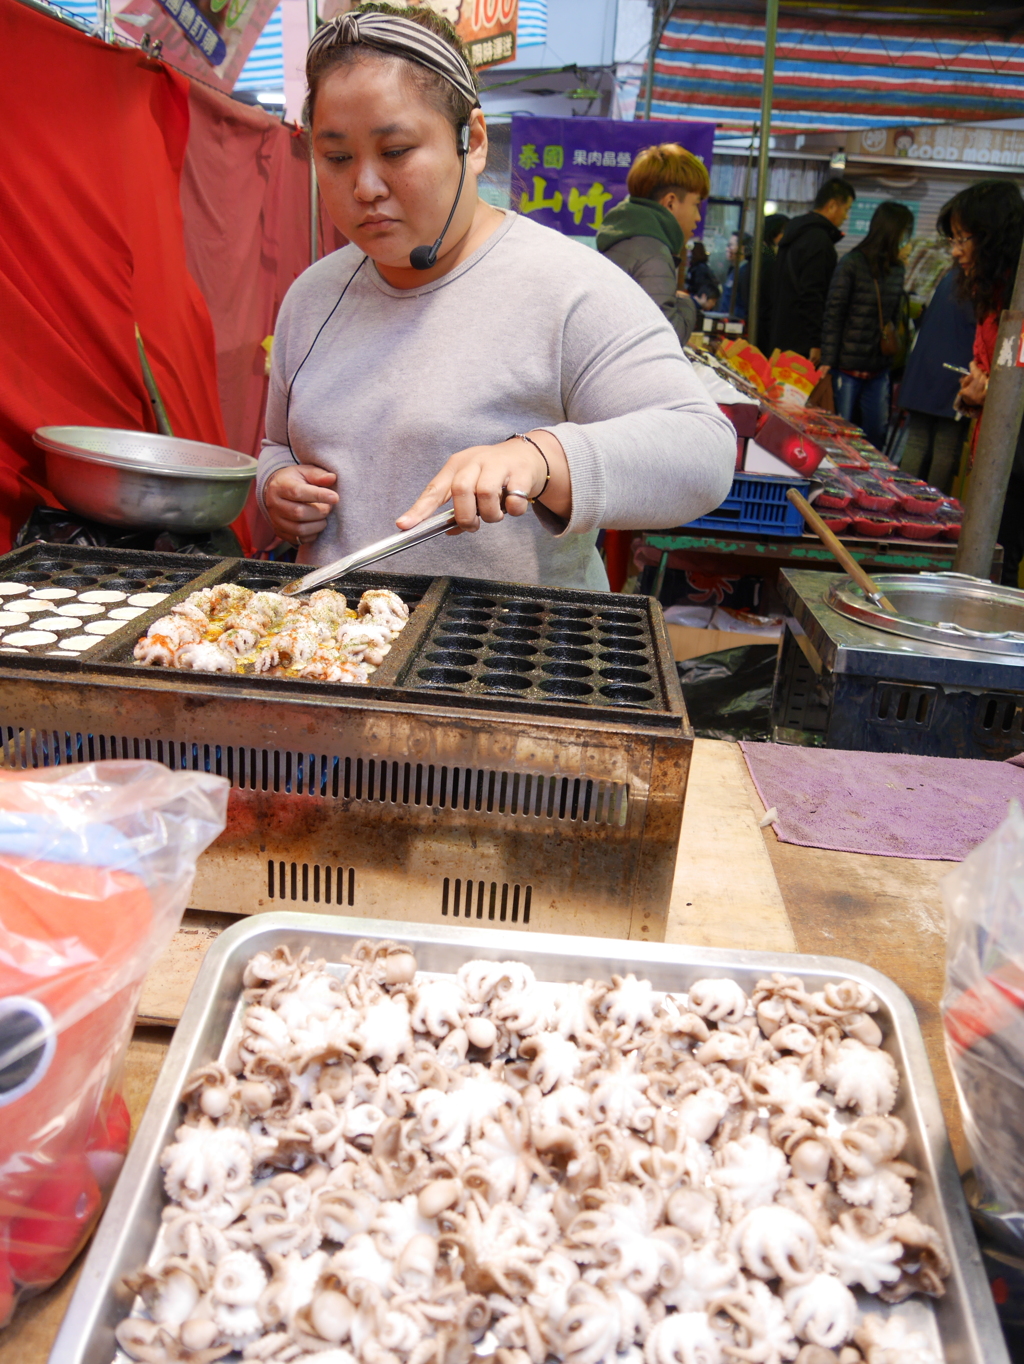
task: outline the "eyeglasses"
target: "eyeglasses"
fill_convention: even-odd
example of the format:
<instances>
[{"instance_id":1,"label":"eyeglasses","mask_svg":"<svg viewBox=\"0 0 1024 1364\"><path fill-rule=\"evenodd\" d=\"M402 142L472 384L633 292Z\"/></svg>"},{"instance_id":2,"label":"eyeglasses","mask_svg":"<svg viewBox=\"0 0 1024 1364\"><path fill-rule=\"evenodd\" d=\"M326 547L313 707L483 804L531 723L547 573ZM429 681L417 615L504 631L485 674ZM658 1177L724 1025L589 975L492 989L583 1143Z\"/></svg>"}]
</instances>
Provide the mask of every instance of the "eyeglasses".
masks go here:
<instances>
[{"instance_id":1,"label":"eyeglasses","mask_svg":"<svg viewBox=\"0 0 1024 1364\"><path fill-rule=\"evenodd\" d=\"M949 237L949 243L951 247L955 246L960 247L974 240L973 234L963 234Z\"/></svg>"}]
</instances>

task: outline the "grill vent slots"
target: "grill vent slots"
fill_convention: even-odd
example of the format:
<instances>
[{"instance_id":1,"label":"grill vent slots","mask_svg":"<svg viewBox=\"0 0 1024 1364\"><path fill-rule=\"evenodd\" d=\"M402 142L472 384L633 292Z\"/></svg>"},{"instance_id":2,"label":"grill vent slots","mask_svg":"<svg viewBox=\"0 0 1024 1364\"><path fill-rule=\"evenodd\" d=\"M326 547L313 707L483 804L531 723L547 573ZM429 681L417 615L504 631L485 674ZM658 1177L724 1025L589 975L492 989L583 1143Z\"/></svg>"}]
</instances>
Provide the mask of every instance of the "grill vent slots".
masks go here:
<instances>
[{"instance_id":1,"label":"grill vent slots","mask_svg":"<svg viewBox=\"0 0 1024 1364\"><path fill-rule=\"evenodd\" d=\"M975 727L987 735L1012 735L1019 738L1024 730L1024 708L1019 697L994 694L987 694L979 697L975 717Z\"/></svg>"},{"instance_id":2,"label":"grill vent slots","mask_svg":"<svg viewBox=\"0 0 1024 1364\"><path fill-rule=\"evenodd\" d=\"M28 731L0 725L0 743L7 764L18 767L44 767L117 758L153 760L176 770L204 771L225 777L237 789L404 806L459 810L624 827L628 821L629 788L627 783L506 771L311 754L233 746L37 730Z\"/></svg>"},{"instance_id":3,"label":"grill vent slots","mask_svg":"<svg viewBox=\"0 0 1024 1364\"><path fill-rule=\"evenodd\" d=\"M936 688L879 684L876 689L874 719L892 726L911 728L927 728L932 720L938 693Z\"/></svg>"},{"instance_id":4,"label":"grill vent slots","mask_svg":"<svg viewBox=\"0 0 1024 1364\"><path fill-rule=\"evenodd\" d=\"M442 917L480 922L496 922L529 925L532 899L532 887L513 884L444 877L441 910Z\"/></svg>"},{"instance_id":5,"label":"grill vent slots","mask_svg":"<svg viewBox=\"0 0 1024 1364\"><path fill-rule=\"evenodd\" d=\"M355 869L316 864L277 861L272 859L267 862L268 899L352 907L355 903Z\"/></svg>"}]
</instances>

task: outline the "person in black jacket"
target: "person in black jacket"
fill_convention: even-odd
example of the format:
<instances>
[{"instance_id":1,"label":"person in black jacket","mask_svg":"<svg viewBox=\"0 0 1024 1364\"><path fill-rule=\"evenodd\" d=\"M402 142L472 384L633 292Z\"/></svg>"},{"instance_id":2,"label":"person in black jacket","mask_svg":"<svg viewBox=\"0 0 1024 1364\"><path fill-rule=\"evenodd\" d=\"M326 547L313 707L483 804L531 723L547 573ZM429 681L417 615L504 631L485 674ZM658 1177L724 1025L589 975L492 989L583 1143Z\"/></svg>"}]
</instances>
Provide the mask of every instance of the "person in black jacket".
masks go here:
<instances>
[{"instance_id":1,"label":"person in black jacket","mask_svg":"<svg viewBox=\"0 0 1024 1364\"><path fill-rule=\"evenodd\" d=\"M762 267L759 288L757 343L762 352L767 353L770 341L776 253L785 229L791 220L780 212L766 216L764 223L762 250ZM739 269L737 276L737 300L736 315L744 319L748 317L752 269L752 248Z\"/></svg>"},{"instance_id":2,"label":"person in black jacket","mask_svg":"<svg viewBox=\"0 0 1024 1364\"><path fill-rule=\"evenodd\" d=\"M770 347L762 347L767 354L772 349L791 350L808 358L816 365L820 359L821 325L830 282L837 260L835 245L842 237L841 227L857 194L846 179L834 178L825 182L818 191L812 211L790 221L782 236L775 264L775 289L772 310L772 330Z\"/></svg>"},{"instance_id":3,"label":"person in black jacket","mask_svg":"<svg viewBox=\"0 0 1024 1364\"><path fill-rule=\"evenodd\" d=\"M686 291L695 299L712 287L720 294L720 285L710 264L706 248L701 240L694 240L690 248L689 259L685 279Z\"/></svg>"},{"instance_id":4,"label":"person in black jacket","mask_svg":"<svg viewBox=\"0 0 1024 1364\"><path fill-rule=\"evenodd\" d=\"M885 324L895 324L903 289L905 271L901 256L913 230L914 216L906 205L886 200L875 209L867 236L842 261L833 274L822 326L821 371L836 370L833 382L837 412L848 420L859 423L872 445L883 448L889 417L889 374L893 358L881 349Z\"/></svg>"}]
</instances>

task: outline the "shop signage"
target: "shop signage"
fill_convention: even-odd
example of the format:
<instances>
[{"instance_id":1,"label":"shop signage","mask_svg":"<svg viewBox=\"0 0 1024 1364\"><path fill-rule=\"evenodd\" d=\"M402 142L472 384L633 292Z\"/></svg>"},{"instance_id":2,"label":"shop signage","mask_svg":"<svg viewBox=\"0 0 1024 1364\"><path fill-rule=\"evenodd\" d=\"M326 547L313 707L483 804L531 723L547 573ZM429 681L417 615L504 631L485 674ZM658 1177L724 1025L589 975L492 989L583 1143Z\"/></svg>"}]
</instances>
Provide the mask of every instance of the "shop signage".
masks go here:
<instances>
[{"instance_id":1,"label":"shop signage","mask_svg":"<svg viewBox=\"0 0 1024 1364\"><path fill-rule=\"evenodd\" d=\"M567 235L592 239L604 221L606 211L627 197L626 175L638 152L654 143L677 142L702 160L710 172L715 124L686 121L629 122L594 118L539 118L515 115L511 122L512 208Z\"/></svg>"},{"instance_id":2,"label":"shop signage","mask_svg":"<svg viewBox=\"0 0 1024 1364\"><path fill-rule=\"evenodd\" d=\"M911 127L894 127L869 129L847 134L847 155L861 157L907 158L914 161L932 161L938 163L964 163L980 165L1024 167L1024 132L1014 130L983 128L967 124L954 126L934 125Z\"/></svg>"},{"instance_id":3,"label":"shop signage","mask_svg":"<svg viewBox=\"0 0 1024 1364\"><path fill-rule=\"evenodd\" d=\"M413 0L413 3L425 3L451 21L466 47L471 61L477 68L493 66L512 60L516 50L515 43L518 18L518 0Z\"/></svg>"},{"instance_id":4,"label":"shop signage","mask_svg":"<svg viewBox=\"0 0 1024 1364\"><path fill-rule=\"evenodd\" d=\"M850 241L859 240L867 234L873 214L882 202L893 202L893 196L864 196L858 195L853 204L843 229L844 234ZM905 203L904 206L908 208L914 217L914 228L911 235L916 236L917 213L919 205L914 203Z\"/></svg>"},{"instance_id":5,"label":"shop signage","mask_svg":"<svg viewBox=\"0 0 1024 1364\"><path fill-rule=\"evenodd\" d=\"M277 0L129 0L125 5L115 6L115 19L128 15L145 22L143 26L128 22L123 27L137 39L141 29L152 39L162 42L162 57L179 70L228 91L232 89L256 41L276 7Z\"/></svg>"}]
</instances>

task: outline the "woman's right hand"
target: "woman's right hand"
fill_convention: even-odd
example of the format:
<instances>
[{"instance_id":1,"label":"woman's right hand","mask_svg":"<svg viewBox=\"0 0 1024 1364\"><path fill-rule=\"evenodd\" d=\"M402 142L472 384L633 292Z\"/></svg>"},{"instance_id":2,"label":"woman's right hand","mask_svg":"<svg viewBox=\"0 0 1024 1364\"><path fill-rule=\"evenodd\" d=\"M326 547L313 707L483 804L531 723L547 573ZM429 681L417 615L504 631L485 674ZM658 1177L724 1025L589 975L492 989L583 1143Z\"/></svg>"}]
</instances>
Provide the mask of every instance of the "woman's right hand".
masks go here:
<instances>
[{"instance_id":1,"label":"woman's right hand","mask_svg":"<svg viewBox=\"0 0 1024 1364\"><path fill-rule=\"evenodd\" d=\"M973 359L970 363L970 373L962 378L959 391L959 396L962 402L968 406L979 407L984 404L988 386L989 376Z\"/></svg>"},{"instance_id":2,"label":"woman's right hand","mask_svg":"<svg viewBox=\"0 0 1024 1364\"><path fill-rule=\"evenodd\" d=\"M300 545L312 542L326 529L329 514L340 498L333 490L337 475L317 466L304 464L280 468L268 480L263 489L263 498L268 517L274 530L283 540Z\"/></svg>"}]
</instances>

